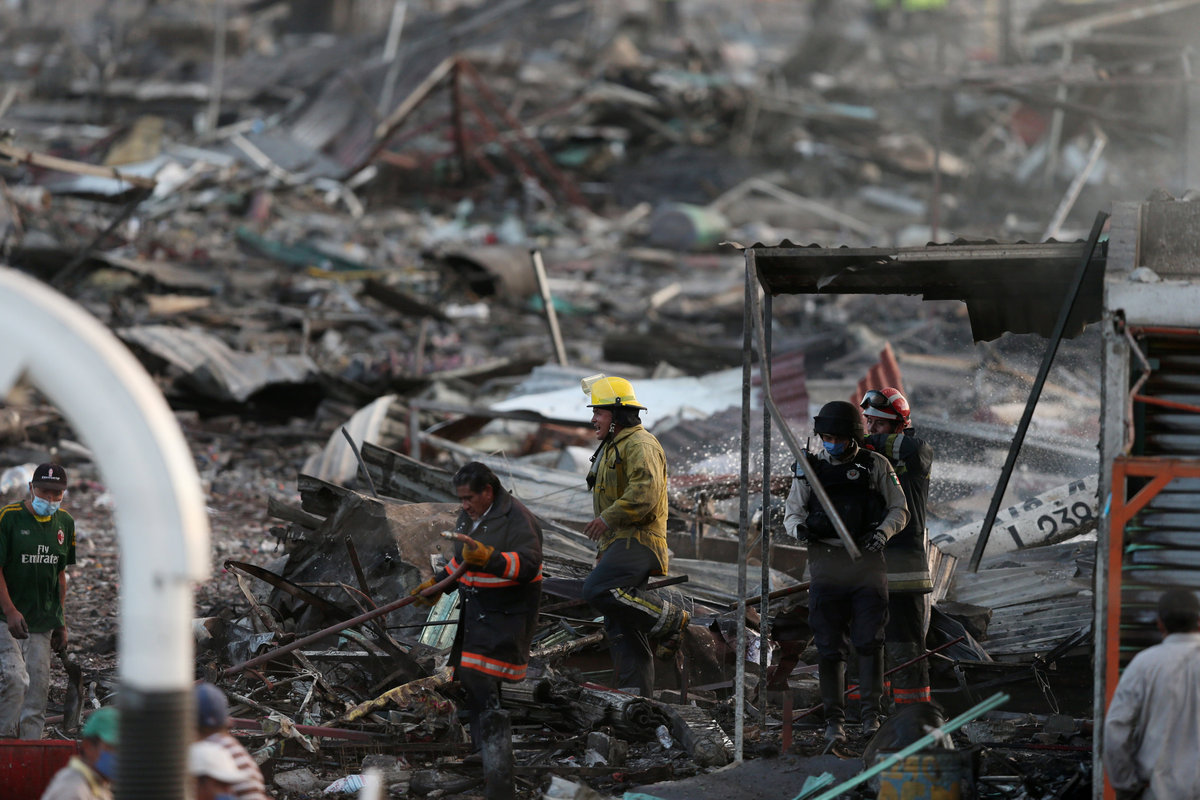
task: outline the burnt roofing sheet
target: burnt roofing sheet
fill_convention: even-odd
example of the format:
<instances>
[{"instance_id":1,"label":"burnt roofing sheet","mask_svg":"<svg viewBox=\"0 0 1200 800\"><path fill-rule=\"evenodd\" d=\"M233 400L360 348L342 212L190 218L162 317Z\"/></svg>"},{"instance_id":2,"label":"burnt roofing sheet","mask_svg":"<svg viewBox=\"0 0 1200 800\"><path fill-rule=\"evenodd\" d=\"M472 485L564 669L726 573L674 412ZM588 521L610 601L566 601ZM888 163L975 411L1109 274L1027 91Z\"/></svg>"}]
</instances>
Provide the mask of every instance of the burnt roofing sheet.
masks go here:
<instances>
[{"instance_id":1,"label":"burnt roofing sheet","mask_svg":"<svg viewBox=\"0 0 1200 800\"><path fill-rule=\"evenodd\" d=\"M901 248L824 248L817 245L799 246L786 241L777 246L754 245L746 250L764 290L771 294L917 294L928 300L962 300L967 306L975 340L993 340L1005 332L1051 334L1087 245L1084 241L1032 243L960 242ZM1067 337L1078 335L1087 323L1100 321L1105 247L1096 247L1089 270L1066 329Z\"/></svg>"}]
</instances>

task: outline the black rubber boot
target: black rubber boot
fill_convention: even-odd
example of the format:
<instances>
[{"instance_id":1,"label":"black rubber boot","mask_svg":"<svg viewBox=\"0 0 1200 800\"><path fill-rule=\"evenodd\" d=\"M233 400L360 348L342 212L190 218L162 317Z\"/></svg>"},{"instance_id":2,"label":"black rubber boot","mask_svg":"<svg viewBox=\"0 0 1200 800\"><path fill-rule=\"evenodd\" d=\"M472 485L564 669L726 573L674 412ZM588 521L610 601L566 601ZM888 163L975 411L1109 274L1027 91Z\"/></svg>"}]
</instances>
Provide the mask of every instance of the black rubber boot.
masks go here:
<instances>
[{"instance_id":1,"label":"black rubber boot","mask_svg":"<svg viewBox=\"0 0 1200 800\"><path fill-rule=\"evenodd\" d=\"M845 706L845 662L840 659L820 659L818 668L819 686L826 722L825 740L830 743L841 740L844 736Z\"/></svg>"},{"instance_id":2,"label":"black rubber boot","mask_svg":"<svg viewBox=\"0 0 1200 800\"><path fill-rule=\"evenodd\" d=\"M869 655L859 654L858 659L861 731L863 735L872 736L880 727L880 713L884 681L884 651L880 649Z\"/></svg>"},{"instance_id":3,"label":"black rubber boot","mask_svg":"<svg viewBox=\"0 0 1200 800\"><path fill-rule=\"evenodd\" d=\"M508 712L498 709L489 709L480 714L480 724L482 743L481 751L485 780L485 800L513 800L515 793L511 724Z\"/></svg>"}]
</instances>

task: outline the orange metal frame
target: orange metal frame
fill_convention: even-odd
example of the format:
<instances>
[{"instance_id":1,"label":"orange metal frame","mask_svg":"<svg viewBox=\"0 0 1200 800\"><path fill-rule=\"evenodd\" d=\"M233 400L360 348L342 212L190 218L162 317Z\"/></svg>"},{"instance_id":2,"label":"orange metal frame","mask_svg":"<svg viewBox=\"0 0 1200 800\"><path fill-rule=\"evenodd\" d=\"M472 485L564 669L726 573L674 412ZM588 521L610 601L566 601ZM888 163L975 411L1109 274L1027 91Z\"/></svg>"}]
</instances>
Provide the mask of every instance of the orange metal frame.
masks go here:
<instances>
[{"instance_id":1,"label":"orange metal frame","mask_svg":"<svg viewBox=\"0 0 1200 800\"><path fill-rule=\"evenodd\" d=\"M1106 644L1105 711L1111 703L1119 677L1119 652L1123 550L1125 529L1130 520L1140 511L1174 478L1200 478L1200 460L1139 457L1119 457L1112 462L1112 499L1110 517L1106 598ZM1148 477L1152 480L1126 501L1127 487L1126 480L1131 477ZM1105 776L1105 798L1116 797Z\"/></svg>"}]
</instances>

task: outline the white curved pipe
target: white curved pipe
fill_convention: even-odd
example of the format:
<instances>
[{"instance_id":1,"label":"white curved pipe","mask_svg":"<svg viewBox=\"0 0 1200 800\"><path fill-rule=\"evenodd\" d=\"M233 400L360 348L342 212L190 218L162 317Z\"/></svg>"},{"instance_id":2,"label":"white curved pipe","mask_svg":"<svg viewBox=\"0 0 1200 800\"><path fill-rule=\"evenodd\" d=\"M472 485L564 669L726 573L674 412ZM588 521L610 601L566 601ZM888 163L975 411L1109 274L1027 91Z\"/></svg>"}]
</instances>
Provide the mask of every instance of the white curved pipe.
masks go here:
<instances>
[{"instance_id":1,"label":"white curved pipe","mask_svg":"<svg viewBox=\"0 0 1200 800\"><path fill-rule=\"evenodd\" d=\"M165 398L138 361L108 329L78 305L38 281L9 268L0 268L0 392L6 395L23 373L53 402L94 453L98 468L114 499L115 518L121 553L119 672L122 687L123 735L141 713L150 715L164 696L186 705L195 672L190 621L193 615L194 583L209 576L209 530L202 487L190 452ZM68 595L68 609L82 598ZM138 698L148 696L153 701L139 704ZM171 725L187 722L180 716Z\"/></svg>"}]
</instances>

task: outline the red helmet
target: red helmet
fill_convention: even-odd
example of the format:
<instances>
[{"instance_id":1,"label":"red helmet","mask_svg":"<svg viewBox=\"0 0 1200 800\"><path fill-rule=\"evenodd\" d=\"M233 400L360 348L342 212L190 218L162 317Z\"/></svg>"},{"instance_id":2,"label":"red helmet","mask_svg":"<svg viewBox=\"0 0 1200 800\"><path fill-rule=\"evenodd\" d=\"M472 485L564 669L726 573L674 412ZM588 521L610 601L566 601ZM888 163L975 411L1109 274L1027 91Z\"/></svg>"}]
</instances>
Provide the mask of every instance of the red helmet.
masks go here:
<instances>
[{"instance_id":1,"label":"red helmet","mask_svg":"<svg viewBox=\"0 0 1200 800\"><path fill-rule=\"evenodd\" d=\"M860 403L864 416L882 418L892 420L902 420L907 426L910 418L910 408L907 400L899 390L891 387L886 387L877 390L873 389L866 393Z\"/></svg>"}]
</instances>

